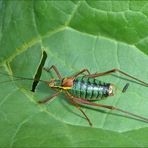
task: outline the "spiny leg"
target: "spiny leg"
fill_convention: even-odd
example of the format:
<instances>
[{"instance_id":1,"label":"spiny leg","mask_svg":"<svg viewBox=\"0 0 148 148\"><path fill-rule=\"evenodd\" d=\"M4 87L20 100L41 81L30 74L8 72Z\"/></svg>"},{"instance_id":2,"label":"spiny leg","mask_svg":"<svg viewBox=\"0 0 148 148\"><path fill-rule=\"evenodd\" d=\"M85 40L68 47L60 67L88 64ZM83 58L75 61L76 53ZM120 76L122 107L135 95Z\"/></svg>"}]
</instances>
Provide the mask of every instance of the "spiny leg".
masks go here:
<instances>
[{"instance_id":1,"label":"spiny leg","mask_svg":"<svg viewBox=\"0 0 148 148\"><path fill-rule=\"evenodd\" d=\"M38 103L42 104L46 103L50 100L56 96L57 96L62 92L56 92L56 93L50 96L43 100L38 101Z\"/></svg>"},{"instance_id":2,"label":"spiny leg","mask_svg":"<svg viewBox=\"0 0 148 148\"><path fill-rule=\"evenodd\" d=\"M73 99L78 102L81 103L93 106L97 106L109 109L113 110L117 110L124 113L128 114L135 117L147 122L148 122L148 118L145 118L143 117L132 113L121 109L113 106L111 106L100 104L95 103L87 101L87 100L80 98L79 98L72 96Z\"/></svg>"},{"instance_id":3,"label":"spiny leg","mask_svg":"<svg viewBox=\"0 0 148 148\"><path fill-rule=\"evenodd\" d=\"M118 69L113 69L105 72L93 74L87 75L89 77L93 78L105 75L116 72L118 72L133 79L141 83L145 86L148 86L148 83L145 82L133 76L132 76L129 74Z\"/></svg>"},{"instance_id":4,"label":"spiny leg","mask_svg":"<svg viewBox=\"0 0 148 148\"><path fill-rule=\"evenodd\" d=\"M92 127L92 124L90 120L85 113L75 101L71 99L69 95L67 93L66 96L71 103L79 110L80 110L85 117L91 127Z\"/></svg>"},{"instance_id":5,"label":"spiny leg","mask_svg":"<svg viewBox=\"0 0 148 148\"><path fill-rule=\"evenodd\" d=\"M55 67L57 66L52 65L49 69L45 68L42 69L48 72L50 72L51 69L53 69L57 75L60 80L62 79L62 77L59 72L57 68Z\"/></svg>"},{"instance_id":6,"label":"spiny leg","mask_svg":"<svg viewBox=\"0 0 148 148\"><path fill-rule=\"evenodd\" d=\"M89 73L87 74L90 75L90 73L88 69L82 69L82 70L73 76L74 77L76 78L77 77L81 74L85 72Z\"/></svg>"}]
</instances>

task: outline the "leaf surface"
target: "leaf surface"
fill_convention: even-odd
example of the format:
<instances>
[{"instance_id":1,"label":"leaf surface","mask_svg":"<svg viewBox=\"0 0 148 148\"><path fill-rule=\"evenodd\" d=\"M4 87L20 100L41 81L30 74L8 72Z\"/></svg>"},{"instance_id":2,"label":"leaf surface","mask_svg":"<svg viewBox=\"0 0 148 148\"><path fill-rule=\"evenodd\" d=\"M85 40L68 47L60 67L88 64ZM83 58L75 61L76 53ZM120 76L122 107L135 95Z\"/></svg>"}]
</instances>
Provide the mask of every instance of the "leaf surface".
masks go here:
<instances>
[{"instance_id":1,"label":"leaf surface","mask_svg":"<svg viewBox=\"0 0 148 148\"><path fill-rule=\"evenodd\" d=\"M142 80L148 82L148 68L147 32L148 1L139 2L135 1L78 1L0 1L0 72L23 77L34 78L38 69L43 59L43 50L47 53L45 68L55 64L63 77L71 76L84 68L88 68L91 73L102 72L116 68L118 68ZM0 140L0 145L4 147L34 147L65 146L123 146L144 147L148 146L147 135L148 137L148 124L135 119L117 111L111 111L106 109L81 105L81 107L88 116L93 124L91 129L79 110L69 103L63 93L46 104L41 105L36 102L51 95L52 91L43 83L40 82L35 93L30 92L32 85L32 81L22 80L20 81L6 75L0 74L0 129L2 137ZM120 90L127 82L131 84L126 93L122 94L119 89L115 96L96 102L97 103L105 104L115 106L128 111L142 116L148 118L148 92L147 87L141 85L122 75L117 73L97 78L100 80L115 84ZM56 77L54 72L49 73L42 71L42 79L49 81L51 77Z\"/></svg>"}]
</instances>

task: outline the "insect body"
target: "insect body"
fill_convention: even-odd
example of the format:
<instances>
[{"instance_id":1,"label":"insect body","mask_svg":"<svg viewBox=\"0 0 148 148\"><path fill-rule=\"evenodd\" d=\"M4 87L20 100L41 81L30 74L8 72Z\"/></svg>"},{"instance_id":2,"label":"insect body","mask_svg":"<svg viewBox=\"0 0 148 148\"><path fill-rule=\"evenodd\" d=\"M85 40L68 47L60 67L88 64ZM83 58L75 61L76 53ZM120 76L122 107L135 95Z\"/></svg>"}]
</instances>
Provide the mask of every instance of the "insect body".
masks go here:
<instances>
[{"instance_id":1,"label":"insect body","mask_svg":"<svg viewBox=\"0 0 148 148\"><path fill-rule=\"evenodd\" d=\"M68 86L62 82L66 81L70 81L65 78L61 80L63 81L59 80L54 80L54 84L49 84L50 87L56 88L60 90L60 89L67 90L68 93L72 95L79 98L83 98L87 100L99 100L109 96L112 96L113 94L113 84L108 83L104 83L94 78L84 77L78 77L73 80L72 79L72 84Z\"/></svg>"},{"instance_id":2,"label":"insect body","mask_svg":"<svg viewBox=\"0 0 148 148\"><path fill-rule=\"evenodd\" d=\"M110 83L104 83L94 78L101 76L115 72L118 72L137 81L143 85L147 87L148 83L145 82L122 71L118 69L113 69L105 72L93 74L90 74L88 70L84 69L78 73L70 77L62 78L59 72L55 66L53 65L48 69L44 68L45 71L49 72L52 68L56 73L58 77L58 79L53 79L53 77L50 81L38 80L39 81L46 83L50 88L56 91L54 94L43 100L38 101L38 103L45 103L47 102L56 96L58 96L61 92L65 93L66 97L76 108L80 110L85 117L91 127L92 125L92 124L90 120L82 109L80 108L79 103L88 105L101 107L113 110L116 110L132 116L140 119L141 120L148 122L148 118L145 118L141 116L134 114L116 107L92 102L92 100L98 100L111 96L113 96L116 89L115 85ZM17 78L16 80L24 79L38 81L30 78L26 78L14 76L13 77ZM122 91L123 92L125 92L129 85L128 82L124 87ZM81 76L82 73L86 72L88 73L83 76Z\"/></svg>"},{"instance_id":3,"label":"insect body","mask_svg":"<svg viewBox=\"0 0 148 148\"><path fill-rule=\"evenodd\" d=\"M59 79L59 80L52 79L51 81L47 82L48 86L54 90L56 91L56 93L44 100L39 101L39 103L45 103L47 102L54 97L58 95L62 92L64 92L68 100L76 107L82 112L88 122L91 127L93 125L87 116L79 106L77 103L85 104L95 106L97 106L113 110L117 110L121 112L125 113L138 118L147 122L148 122L148 119L140 116L121 109L113 106L104 105L102 104L98 104L90 101L93 100L99 100L105 97L112 96L114 95L114 91L116 91L114 84L108 83L104 83L95 79L97 77L108 74L114 72L118 72L131 78L141 83L142 85L147 86L148 86L148 83L146 83L118 69L113 69L109 71L101 73L94 74L90 74L88 70L86 69L84 69L78 73L73 76L64 78L62 78L56 67L54 65L47 69L43 68L48 72L52 69L55 71ZM124 87L122 91L123 92L125 92L129 85L128 82ZM83 77L81 76L80 75L85 72L89 73L85 75Z\"/></svg>"},{"instance_id":4,"label":"insect body","mask_svg":"<svg viewBox=\"0 0 148 148\"><path fill-rule=\"evenodd\" d=\"M69 88L67 91L74 96L79 98L83 98L87 100L99 100L109 96L112 96L113 94L113 85L109 83L104 83L94 78L84 77L79 77L77 78L73 81L73 85L70 90Z\"/></svg>"}]
</instances>

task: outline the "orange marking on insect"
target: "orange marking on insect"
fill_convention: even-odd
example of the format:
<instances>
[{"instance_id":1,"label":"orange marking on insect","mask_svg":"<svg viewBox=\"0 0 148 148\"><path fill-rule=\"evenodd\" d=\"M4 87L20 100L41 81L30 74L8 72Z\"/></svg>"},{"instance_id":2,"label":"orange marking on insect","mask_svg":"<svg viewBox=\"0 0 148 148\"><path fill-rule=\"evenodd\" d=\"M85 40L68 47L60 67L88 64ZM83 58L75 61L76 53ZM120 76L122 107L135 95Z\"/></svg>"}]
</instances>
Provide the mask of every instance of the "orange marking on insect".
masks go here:
<instances>
[{"instance_id":1,"label":"orange marking on insect","mask_svg":"<svg viewBox=\"0 0 148 148\"><path fill-rule=\"evenodd\" d=\"M65 77L62 83L62 86L65 87L72 87L73 86L73 82L75 78L73 77L67 77L66 79Z\"/></svg>"}]
</instances>

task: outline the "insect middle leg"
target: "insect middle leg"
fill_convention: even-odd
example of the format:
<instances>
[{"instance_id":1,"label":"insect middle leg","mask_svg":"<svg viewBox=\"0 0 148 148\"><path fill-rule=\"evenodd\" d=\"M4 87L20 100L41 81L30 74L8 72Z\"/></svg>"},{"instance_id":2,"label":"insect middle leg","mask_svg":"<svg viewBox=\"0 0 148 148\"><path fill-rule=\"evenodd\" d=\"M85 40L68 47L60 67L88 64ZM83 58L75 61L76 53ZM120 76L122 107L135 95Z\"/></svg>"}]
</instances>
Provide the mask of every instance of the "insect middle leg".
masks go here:
<instances>
[{"instance_id":1,"label":"insect middle leg","mask_svg":"<svg viewBox=\"0 0 148 148\"><path fill-rule=\"evenodd\" d=\"M67 93L66 96L71 103L79 110L80 110L85 117L91 127L92 127L92 124L90 120L85 113L75 101L71 99L69 95Z\"/></svg>"},{"instance_id":2,"label":"insect middle leg","mask_svg":"<svg viewBox=\"0 0 148 148\"><path fill-rule=\"evenodd\" d=\"M133 79L139 82L145 86L148 86L148 83L145 82L129 74L118 69L113 69L105 72L93 74L87 75L89 77L93 78L105 75L112 73L118 72Z\"/></svg>"},{"instance_id":3,"label":"insect middle leg","mask_svg":"<svg viewBox=\"0 0 148 148\"><path fill-rule=\"evenodd\" d=\"M60 80L62 79L62 77L59 72L55 65L53 65L48 69L44 67L43 70L47 71L48 72L52 71L50 70L53 69L54 70Z\"/></svg>"},{"instance_id":4,"label":"insect middle leg","mask_svg":"<svg viewBox=\"0 0 148 148\"><path fill-rule=\"evenodd\" d=\"M73 76L75 78L79 76L81 74L85 72L87 72L89 76L90 75L91 75L88 69L82 69L82 70Z\"/></svg>"}]
</instances>

